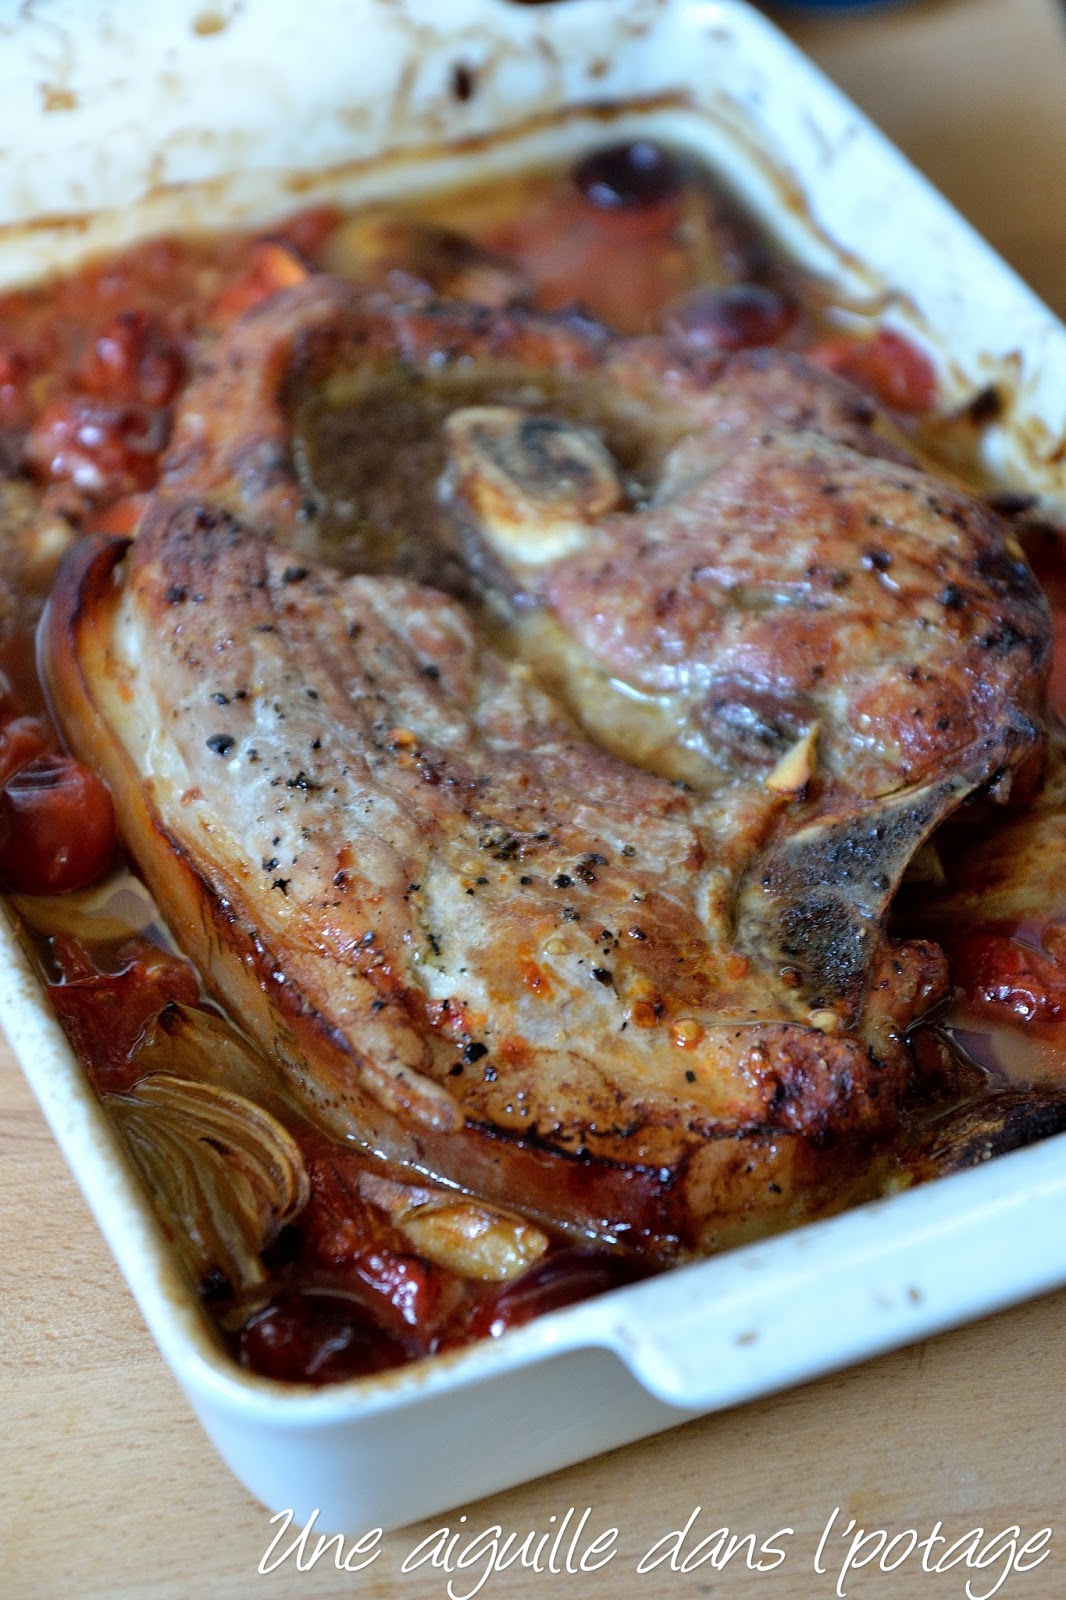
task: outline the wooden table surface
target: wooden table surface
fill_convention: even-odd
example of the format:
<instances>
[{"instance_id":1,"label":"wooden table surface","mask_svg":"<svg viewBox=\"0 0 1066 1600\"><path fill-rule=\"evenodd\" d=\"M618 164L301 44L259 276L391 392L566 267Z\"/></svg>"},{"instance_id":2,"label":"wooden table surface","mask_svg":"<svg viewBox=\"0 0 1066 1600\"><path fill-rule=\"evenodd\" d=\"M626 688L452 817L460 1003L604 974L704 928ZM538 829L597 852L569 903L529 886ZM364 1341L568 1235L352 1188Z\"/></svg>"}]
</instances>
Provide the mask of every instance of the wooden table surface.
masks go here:
<instances>
[{"instance_id":1,"label":"wooden table surface","mask_svg":"<svg viewBox=\"0 0 1066 1600\"><path fill-rule=\"evenodd\" d=\"M835 1594L836 1568L815 1574L812 1559L819 1533L836 1506L863 1528L928 1535L939 1521L952 1540L979 1525L990 1535L1017 1523L1026 1537L1051 1526L1050 1557L1030 1572L1011 1574L997 1593L1029 1600L1066 1597L1066 1292L770 1400L688 1426L466 1509L468 1529L545 1530L571 1506L592 1508L591 1526L619 1528L619 1558L598 1573L575 1576L509 1572L488 1578L480 1595L610 1600L631 1595L815 1600ZM244 1600L248 1596L446 1596L447 1575L424 1567L404 1576L400 1564L428 1527L390 1536L369 1571L349 1576L323 1563L302 1574L290 1562L269 1576L256 1571L272 1535L266 1513L232 1480L207 1443L155 1350L8 1051L0 1046L0 1600ZM1066 15L1047 0L941 0L880 16L791 25L801 41L1060 312L1066 313ZM724 1525L740 1535L793 1527L788 1559L776 1572L751 1573L742 1566L634 1574L635 1560L657 1537L683 1525L698 1505L703 1534ZM978 1597L987 1594L999 1572L926 1574L911 1559L892 1576L873 1568L850 1575L847 1594L889 1600L961 1600L968 1576Z\"/></svg>"}]
</instances>

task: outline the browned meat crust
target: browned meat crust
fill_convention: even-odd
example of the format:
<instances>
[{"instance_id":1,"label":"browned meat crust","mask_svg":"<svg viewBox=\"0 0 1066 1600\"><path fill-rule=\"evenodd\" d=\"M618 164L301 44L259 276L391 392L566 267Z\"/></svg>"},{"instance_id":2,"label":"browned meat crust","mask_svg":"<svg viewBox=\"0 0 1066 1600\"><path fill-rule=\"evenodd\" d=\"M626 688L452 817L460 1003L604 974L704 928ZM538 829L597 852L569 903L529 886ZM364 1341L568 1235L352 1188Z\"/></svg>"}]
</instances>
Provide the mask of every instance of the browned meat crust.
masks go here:
<instances>
[{"instance_id":1,"label":"browned meat crust","mask_svg":"<svg viewBox=\"0 0 1066 1600\"><path fill-rule=\"evenodd\" d=\"M679 699L687 716L685 734L706 762L712 783L772 767L811 723L819 723L818 766L824 798L858 795L872 799L967 767L985 746L998 751L989 776L1013 737L1025 755L1033 745L1049 645L1044 601L1021 553L1011 554L1000 522L986 507L909 466L861 455L845 442L802 427L742 436L719 464L704 450L704 473L647 510L601 518L578 549L551 562L509 559L512 578L529 598L544 606L603 668L645 694ZM504 540L498 527L485 532L502 561ZM727 397L737 375L728 370L719 381ZM473 449L462 452L471 476L478 470ZM692 462L700 436L682 446Z\"/></svg>"},{"instance_id":2,"label":"browned meat crust","mask_svg":"<svg viewBox=\"0 0 1066 1600\"><path fill-rule=\"evenodd\" d=\"M735 949L731 911L737 888L780 803L770 794L735 795L725 807L631 768L584 741L528 678L484 648L459 604L398 579L352 578L293 566L291 557L220 511L159 501L127 555L121 543L84 544L64 569L43 635L50 690L69 739L112 783L131 848L181 942L265 1046L366 1145L556 1223L659 1253L712 1246L839 1202L857 1177L868 1142L892 1125L909 1069L901 1034L943 983L935 949L879 941L857 1017L816 1016L790 978Z\"/></svg>"},{"instance_id":3,"label":"browned meat crust","mask_svg":"<svg viewBox=\"0 0 1066 1600\"><path fill-rule=\"evenodd\" d=\"M226 334L180 400L163 478L168 489L221 503L287 543L345 566L345 552L332 537L336 499L353 485L364 515L389 528L416 526L419 536L404 547L406 574L463 590L469 549L456 561L454 521L441 507L436 481L447 460L443 421L456 408L474 403L510 403L593 427L604 437L635 489L659 479L666 454L689 436L722 359L661 338L618 339L582 317L498 311L459 302L402 303L339 278L316 276L243 316ZM907 458L897 442L871 430L876 408L851 385L793 356L746 357L756 378L754 396L741 383L712 398L713 424L724 451L751 426L753 405L764 421L821 428L861 449ZM321 462L310 461L304 433L322 437ZM396 539L385 541L387 570L396 569Z\"/></svg>"},{"instance_id":4,"label":"browned meat crust","mask_svg":"<svg viewBox=\"0 0 1066 1600\"><path fill-rule=\"evenodd\" d=\"M51 691L70 742L113 783L131 848L181 940L213 984L337 1122L367 1146L557 1224L662 1255L714 1247L842 1202L860 1183L866 1151L894 1126L910 1068L905 1032L944 987L939 951L886 940L883 917L914 850L967 798L1029 794L1040 774L1050 630L1045 603L1019 551L996 516L920 471L856 391L795 358L763 353L721 363L662 339L618 340L585 321L430 302L407 306L321 278L278 297L234 327L181 402L166 484L130 554L108 544L69 562L44 635ZM343 578L319 564L331 508L309 468L303 418L342 418L360 492L396 537L371 570L396 568L508 611L510 661L493 653L462 603L392 575Z\"/></svg>"},{"instance_id":5,"label":"browned meat crust","mask_svg":"<svg viewBox=\"0 0 1066 1600\"><path fill-rule=\"evenodd\" d=\"M376 463L360 454L355 492L368 493L375 515L416 527L413 574L463 594L471 576L509 606L520 648L593 738L633 761L707 789L760 791L767 778L785 798L779 820L736 903L740 947L796 969L810 1005L860 1005L884 914L913 851L971 794L1025 800L1039 781L1044 743L1041 713L1051 645L1046 603L1009 531L989 509L917 469L863 395L797 357L763 350L722 361L663 338L617 339L590 322L436 302L407 306L323 277L278 297L232 330L182 404L168 470L170 486L216 498L270 533L314 551L327 511L293 445L306 395L333 393L334 411L355 418L344 447L379 438L383 492L367 491ZM411 408L401 442L387 431L402 396Z\"/></svg>"}]
</instances>

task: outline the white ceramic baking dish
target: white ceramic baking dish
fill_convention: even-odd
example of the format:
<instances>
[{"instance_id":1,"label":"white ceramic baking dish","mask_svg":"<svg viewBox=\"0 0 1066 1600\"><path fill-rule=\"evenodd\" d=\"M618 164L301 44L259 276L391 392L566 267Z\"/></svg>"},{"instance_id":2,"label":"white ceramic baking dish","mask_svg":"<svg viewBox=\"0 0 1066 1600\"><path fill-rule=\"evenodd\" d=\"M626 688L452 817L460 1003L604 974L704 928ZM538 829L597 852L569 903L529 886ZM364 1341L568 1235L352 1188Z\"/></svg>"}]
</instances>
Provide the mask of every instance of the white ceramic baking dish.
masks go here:
<instances>
[{"instance_id":1,"label":"white ceramic baking dish","mask_svg":"<svg viewBox=\"0 0 1066 1600\"><path fill-rule=\"evenodd\" d=\"M262 221L323 197L352 202L518 169L640 131L687 145L725 175L787 249L856 304L906 328L933 353L949 406L995 382L1006 404L985 448L997 477L1066 508L1066 474L1058 458L1066 427L1066 331L845 99L760 15L734 0L590 0L534 8L497 0L229 0L213 5L135 0L0 0L0 284L27 280L138 236L167 229ZM6 924L0 925L0 1015L38 1099L166 1359L224 1459L257 1497L302 1519L319 1507L320 1527L351 1532L401 1524L650 1433L931 1333L1066 1281L1066 1135L977 1169L548 1316L503 1338L385 1375L316 1392L258 1380L233 1366L173 1260L142 1192Z\"/></svg>"}]
</instances>

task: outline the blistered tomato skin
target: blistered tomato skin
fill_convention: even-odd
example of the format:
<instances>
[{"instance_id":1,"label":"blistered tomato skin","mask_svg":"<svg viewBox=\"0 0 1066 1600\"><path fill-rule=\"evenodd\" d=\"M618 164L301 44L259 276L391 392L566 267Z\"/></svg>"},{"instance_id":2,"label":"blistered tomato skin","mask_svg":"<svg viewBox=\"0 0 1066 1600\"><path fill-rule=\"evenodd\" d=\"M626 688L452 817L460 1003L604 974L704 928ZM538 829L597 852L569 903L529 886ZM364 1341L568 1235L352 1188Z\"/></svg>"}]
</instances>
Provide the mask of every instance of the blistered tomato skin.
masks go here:
<instances>
[{"instance_id":1,"label":"blistered tomato skin","mask_svg":"<svg viewBox=\"0 0 1066 1600\"><path fill-rule=\"evenodd\" d=\"M141 405L90 395L76 395L54 401L43 409L28 437L25 452L28 465L40 482L69 482L90 500L105 499L149 489L157 480L160 454L168 439L165 414Z\"/></svg>"},{"instance_id":2,"label":"blistered tomato skin","mask_svg":"<svg viewBox=\"0 0 1066 1600\"><path fill-rule=\"evenodd\" d=\"M937 383L935 371L925 354L904 337L890 330L881 330L870 339L863 341L841 338L824 341L807 352L811 360L850 379L887 406L899 412L917 415L933 409L937 396Z\"/></svg>"},{"instance_id":3,"label":"blistered tomato skin","mask_svg":"<svg viewBox=\"0 0 1066 1600\"><path fill-rule=\"evenodd\" d=\"M112 863L118 844L113 804L108 789L89 769L66 755L52 752L36 755L8 778L0 795L0 881L6 889L29 894L65 893L89 886L105 873Z\"/></svg>"},{"instance_id":4,"label":"blistered tomato skin","mask_svg":"<svg viewBox=\"0 0 1066 1600\"><path fill-rule=\"evenodd\" d=\"M718 289L699 289L686 295L669 309L664 320L667 331L700 349L729 351L776 344L789 332L797 320L798 310L795 304L774 290L759 284L737 284Z\"/></svg>"},{"instance_id":5,"label":"blistered tomato skin","mask_svg":"<svg viewBox=\"0 0 1066 1600\"><path fill-rule=\"evenodd\" d=\"M180 349L167 334L160 318L141 311L128 310L119 313L100 328L92 342L82 374L85 387L94 393L114 399L155 409L166 407L175 399L185 374L185 363Z\"/></svg>"},{"instance_id":6,"label":"blistered tomato skin","mask_svg":"<svg viewBox=\"0 0 1066 1600\"><path fill-rule=\"evenodd\" d=\"M366 1296L389 1329L421 1350L430 1349L454 1287L454 1276L416 1256L381 1211L361 1198L358 1188L359 1162L348 1161L340 1154L308 1160L312 1197L297 1226L306 1255L333 1280L344 1283Z\"/></svg>"},{"instance_id":7,"label":"blistered tomato skin","mask_svg":"<svg viewBox=\"0 0 1066 1600\"><path fill-rule=\"evenodd\" d=\"M49 980L50 999L63 1025L101 1094L127 1092L143 1073L133 1054L141 1035L169 1003L195 1007L200 999L198 980L189 962L135 939L115 952L106 971L80 941L68 935L54 935L50 942L53 973Z\"/></svg>"},{"instance_id":8,"label":"blistered tomato skin","mask_svg":"<svg viewBox=\"0 0 1066 1600\"><path fill-rule=\"evenodd\" d=\"M1041 949L999 930L976 930L964 934L949 946L952 977L961 989L966 1009L1002 1024L1025 1024L1037 1032L1061 1029L1066 1019L1066 927L1050 922L1041 931Z\"/></svg>"},{"instance_id":9,"label":"blistered tomato skin","mask_svg":"<svg viewBox=\"0 0 1066 1600\"><path fill-rule=\"evenodd\" d=\"M53 742L45 725L36 717L17 717L0 728L0 786L5 785L13 775L35 758L42 755L52 747Z\"/></svg>"},{"instance_id":10,"label":"blistered tomato skin","mask_svg":"<svg viewBox=\"0 0 1066 1600\"><path fill-rule=\"evenodd\" d=\"M574 169L574 182L586 200L599 209L607 211L644 210L676 199L681 192L682 179L676 162L670 154L655 144L643 140L599 150L581 160Z\"/></svg>"},{"instance_id":11,"label":"blistered tomato skin","mask_svg":"<svg viewBox=\"0 0 1066 1600\"><path fill-rule=\"evenodd\" d=\"M291 1291L282 1294L250 1318L240 1334L239 1348L242 1364L262 1376L279 1381L322 1384L367 1376L401 1365L405 1359L405 1349L382 1330L358 1304L342 1296L320 1293L309 1295Z\"/></svg>"},{"instance_id":12,"label":"blistered tomato skin","mask_svg":"<svg viewBox=\"0 0 1066 1600\"><path fill-rule=\"evenodd\" d=\"M559 1309L637 1280L647 1272L622 1258L566 1249L552 1252L497 1294L480 1305L473 1314L469 1327L470 1338L497 1337L549 1311Z\"/></svg>"}]
</instances>

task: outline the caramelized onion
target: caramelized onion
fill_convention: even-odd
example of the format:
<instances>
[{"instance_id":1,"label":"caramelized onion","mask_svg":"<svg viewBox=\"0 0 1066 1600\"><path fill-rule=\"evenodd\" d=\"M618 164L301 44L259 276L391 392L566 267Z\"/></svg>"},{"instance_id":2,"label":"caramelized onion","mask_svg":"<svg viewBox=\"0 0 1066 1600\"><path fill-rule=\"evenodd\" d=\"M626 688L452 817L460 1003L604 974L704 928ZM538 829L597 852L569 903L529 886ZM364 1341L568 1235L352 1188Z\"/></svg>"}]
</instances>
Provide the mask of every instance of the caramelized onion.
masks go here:
<instances>
[{"instance_id":1,"label":"caramelized onion","mask_svg":"<svg viewBox=\"0 0 1066 1600\"><path fill-rule=\"evenodd\" d=\"M192 1082L162 1071L141 1079L128 1093L104 1096L104 1105L119 1127L188 1270L199 1284L219 1271L236 1291L265 1281L261 1252L307 1203L309 1183L300 1148L277 1119L242 1096L210 1084Z\"/></svg>"},{"instance_id":2,"label":"caramelized onion","mask_svg":"<svg viewBox=\"0 0 1066 1600\"><path fill-rule=\"evenodd\" d=\"M164 1074L219 1088L277 1111L284 1107L296 1108L297 1102L274 1064L248 1044L225 1019L200 1007L174 1003L166 1006L144 1032L136 1047L135 1057L141 1076Z\"/></svg>"},{"instance_id":3,"label":"caramelized onion","mask_svg":"<svg viewBox=\"0 0 1066 1600\"><path fill-rule=\"evenodd\" d=\"M11 895L11 899L24 921L36 931L48 935L66 935L89 943L124 939L152 928L162 929L162 921L156 906L141 882L128 872L123 872L90 889L55 895Z\"/></svg>"}]
</instances>

